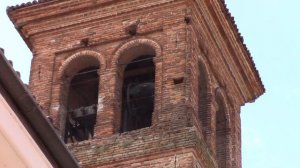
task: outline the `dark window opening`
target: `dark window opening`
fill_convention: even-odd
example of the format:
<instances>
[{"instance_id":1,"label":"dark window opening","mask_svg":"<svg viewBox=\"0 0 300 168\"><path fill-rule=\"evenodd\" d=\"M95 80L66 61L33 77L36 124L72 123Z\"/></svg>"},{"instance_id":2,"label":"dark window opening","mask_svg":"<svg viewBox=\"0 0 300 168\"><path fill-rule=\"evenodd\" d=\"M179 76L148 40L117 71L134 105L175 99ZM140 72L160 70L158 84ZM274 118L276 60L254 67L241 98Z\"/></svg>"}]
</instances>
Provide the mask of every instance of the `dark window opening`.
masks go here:
<instances>
[{"instance_id":1,"label":"dark window opening","mask_svg":"<svg viewBox=\"0 0 300 168\"><path fill-rule=\"evenodd\" d=\"M153 56L149 55L145 55L139 57L128 64L124 72L124 77L122 103L122 120L120 132L124 132L152 126L151 125L152 119L152 115L154 108L154 93L155 71L155 67L153 61Z\"/></svg>"},{"instance_id":2,"label":"dark window opening","mask_svg":"<svg viewBox=\"0 0 300 168\"><path fill-rule=\"evenodd\" d=\"M65 128L65 135L64 140L66 143L71 142L76 142L85 140L93 138L94 134L94 129L96 121L97 106L98 98L99 77L97 72L99 67L91 67L93 68L88 68L81 71L74 76L70 83L69 89L67 109L68 109Z\"/></svg>"}]
</instances>

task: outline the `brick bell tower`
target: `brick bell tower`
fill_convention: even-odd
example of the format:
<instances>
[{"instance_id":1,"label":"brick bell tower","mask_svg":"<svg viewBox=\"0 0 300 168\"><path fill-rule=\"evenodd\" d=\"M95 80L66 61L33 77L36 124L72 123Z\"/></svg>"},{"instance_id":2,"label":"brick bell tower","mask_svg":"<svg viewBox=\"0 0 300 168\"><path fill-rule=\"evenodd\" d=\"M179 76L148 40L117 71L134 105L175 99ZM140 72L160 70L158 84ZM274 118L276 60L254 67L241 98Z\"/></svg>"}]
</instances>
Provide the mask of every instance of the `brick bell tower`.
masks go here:
<instances>
[{"instance_id":1,"label":"brick bell tower","mask_svg":"<svg viewBox=\"0 0 300 168\"><path fill-rule=\"evenodd\" d=\"M253 101L265 91L250 55L223 0L53 0L40 0L18 6L8 7L7 13L33 54L29 87L47 115L51 117L58 133L83 167L153 167L236 168L241 168L241 133L240 106Z\"/></svg>"}]
</instances>

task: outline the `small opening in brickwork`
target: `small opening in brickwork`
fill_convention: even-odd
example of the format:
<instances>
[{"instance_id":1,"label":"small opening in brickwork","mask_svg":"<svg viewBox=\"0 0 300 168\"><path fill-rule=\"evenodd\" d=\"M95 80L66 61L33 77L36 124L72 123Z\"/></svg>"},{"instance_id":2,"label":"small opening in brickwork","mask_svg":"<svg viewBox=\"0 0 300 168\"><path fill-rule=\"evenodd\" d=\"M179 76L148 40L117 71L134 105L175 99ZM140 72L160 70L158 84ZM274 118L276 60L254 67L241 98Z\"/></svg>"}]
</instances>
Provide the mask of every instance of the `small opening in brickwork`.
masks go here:
<instances>
[{"instance_id":1,"label":"small opening in brickwork","mask_svg":"<svg viewBox=\"0 0 300 168\"><path fill-rule=\"evenodd\" d=\"M185 23L188 24L191 22L191 18L187 16L184 18Z\"/></svg>"},{"instance_id":2,"label":"small opening in brickwork","mask_svg":"<svg viewBox=\"0 0 300 168\"><path fill-rule=\"evenodd\" d=\"M184 77L178 77L173 79L173 83L176 85L183 83L184 79Z\"/></svg>"},{"instance_id":3,"label":"small opening in brickwork","mask_svg":"<svg viewBox=\"0 0 300 168\"><path fill-rule=\"evenodd\" d=\"M89 44L89 38L85 38L80 41L80 43L84 45L86 48Z\"/></svg>"},{"instance_id":4,"label":"small opening in brickwork","mask_svg":"<svg viewBox=\"0 0 300 168\"><path fill-rule=\"evenodd\" d=\"M69 85L69 92L67 102L67 110L68 110L65 129L65 137L64 139L66 143L71 142L76 142L85 140L93 138L94 134L94 128L96 121L96 117L98 97L99 77L97 72L99 67L91 67L83 70L74 75Z\"/></svg>"},{"instance_id":5,"label":"small opening in brickwork","mask_svg":"<svg viewBox=\"0 0 300 168\"><path fill-rule=\"evenodd\" d=\"M217 99L218 107L219 105L218 110L216 114L216 153L217 157L218 167L222 168L226 168L227 146L227 122L225 112L225 107L222 101L218 100Z\"/></svg>"},{"instance_id":6,"label":"small opening in brickwork","mask_svg":"<svg viewBox=\"0 0 300 168\"><path fill-rule=\"evenodd\" d=\"M132 61L128 64L124 72L123 94L122 99L122 120L120 132L124 132L138 129L151 126L152 115L154 108L154 93L155 71L155 67L153 61L153 55L143 55Z\"/></svg>"}]
</instances>

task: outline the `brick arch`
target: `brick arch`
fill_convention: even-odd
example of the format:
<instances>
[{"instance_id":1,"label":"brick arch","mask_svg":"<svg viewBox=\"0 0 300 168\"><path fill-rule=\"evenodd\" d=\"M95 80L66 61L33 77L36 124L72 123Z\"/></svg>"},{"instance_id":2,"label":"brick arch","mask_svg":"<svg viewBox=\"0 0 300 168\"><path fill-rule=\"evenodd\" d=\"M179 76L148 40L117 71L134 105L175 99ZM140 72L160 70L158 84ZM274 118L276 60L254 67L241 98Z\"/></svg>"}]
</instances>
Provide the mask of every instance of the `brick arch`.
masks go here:
<instances>
[{"instance_id":1,"label":"brick arch","mask_svg":"<svg viewBox=\"0 0 300 168\"><path fill-rule=\"evenodd\" d=\"M231 107L228 101L226 92L225 91L222 87L219 87L215 89L215 99L221 101L222 101L222 102L224 105L225 111L224 109L226 118L228 121L229 124L231 120L230 111ZM230 126L230 125L231 124L227 125Z\"/></svg>"},{"instance_id":2,"label":"brick arch","mask_svg":"<svg viewBox=\"0 0 300 168\"><path fill-rule=\"evenodd\" d=\"M122 56L122 54L128 52L126 51L130 51L130 49L138 47L147 47L153 50L156 58L162 57L161 56L161 52L162 54L161 48L159 44L153 40L144 38L138 38L140 39L135 39L125 42L125 44L121 45L116 51L113 57L112 62L113 60L113 65L116 67L119 62L120 64L120 60ZM121 63L127 63L134 59L135 58L129 57Z\"/></svg>"},{"instance_id":3,"label":"brick arch","mask_svg":"<svg viewBox=\"0 0 300 168\"><path fill-rule=\"evenodd\" d=\"M232 145L231 134L232 127L231 122L231 114L230 116L231 107L228 101L226 93L224 89L220 87L215 90L215 98L216 102L218 105L218 109L215 116L216 120L216 156L217 162L220 168L227 167L231 167L232 154L231 143ZM220 109L221 107L225 108L221 111Z\"/></svg>"},{"instance_id":4,"label":"brick arch","mask_svg":"<svg viewBox=\"0 0 300 168\"><path fill-rule=\"evenodd\" d=\"M148 55L154 55L153 60L155 68L155 72L160 72L160 66L156 66L160 63L160 59L162 55L162 51L161 47L159 43L151 39L143 38L137 38L126 41L119 46L115 51L112 60L112 68L116 74L115 77L116 82L120 85L116 85L115 92L116 94L117 92L115 99L116 97L117 102L122 102L122 95L123 79L123 75L126 68L126 65L133 60L145 54ZM120 119L119 123L115 125L115 127L118 131L121 127L122 108L121 104L117 104L117 109L115 113L116 118ZM157 101L160 99L155 99L154 106L154 110L152 116L152 125L155 125L157 115L156 108L158 108L160 102ZM159 81L162 81L159 79L157 79L158 75L155 75L155 86L160 85ZM155 96L159 97L160 91L159 91L155 89Z\"/></svg>"},{"instance_id":5,"label":"brick arch","mask_svg":"<svg viewBox=\"0 0 300 168\"><path fill-rule=\"evenodd\" d=\"M100 70L103 71L106 67L106 62L104 56L98 52L90 50L83 50L85 51L81 51L74 54L65 60L62 64L58 72L58 79L62 79L65 74L65 73L68 68L72 68L71 65L77 62L79 63L77 64L81 64L80 61L86 59L92 59L97 62L93 62L93 64L98 65L100 66ZM75 73L79 70L84 66L89 66L87 65L79 65L76 70L75 68L73 73Z\"/></svg>"},{"instance_id":6,"label":"brick arch","mask_svg":"<svg viewBox=\"0 0 300 168\"><path fill-rule=\"evenodd\" d=\"M214 145L212 140L213 130L212 112L213 92L212 76L211 71L209 67L208 61L206 59L204 55L199 55L198 58L198 84L197 82L198 86L197 85L198 91L198 117L201 123L202 129L201 129L205 140L208 146L212 149Z\"/></svg>"},{"instance_id":7,"label":"brick arch","mask_svg":"<svg viewBox=\"0 0 300 168\"><path fill-rule=\"evenodd\" d=\"M201 66L202 69L205 76L205 77L207 84L207 92L212 95L213 93L213 89L212 85L213 87L212 76L213 76L209 67L209 64L207 60L204 56L199 56L198 59L198 65Z\"/></svg>"},{"instance_id":8,"label":"brick arch","mask_svg":"<svg viewBox=\"0 0 300 168\"><path fill-rule=\"evenodd\" d=\"M59 69L57 77L58 82L55 89L60 94L54 95L53 96L53 100L55 100L51 103L56 106L58 103L58 108L53 111L55 118L58 118L56 125L59 129L60 128L61 133L64 137L65 131L65 126L67 114L67 109L66 109L68 93L69 93L69 85L73 76L80 71L86 68L88 68L92 66L99 66L100 70L100 71L104 71L106 67L106 62L104 56L98 52L90 50L84 50L79 52L78 52L70 56L64 61L63 61L61 66Z\"/></svg>"}]
</instances>

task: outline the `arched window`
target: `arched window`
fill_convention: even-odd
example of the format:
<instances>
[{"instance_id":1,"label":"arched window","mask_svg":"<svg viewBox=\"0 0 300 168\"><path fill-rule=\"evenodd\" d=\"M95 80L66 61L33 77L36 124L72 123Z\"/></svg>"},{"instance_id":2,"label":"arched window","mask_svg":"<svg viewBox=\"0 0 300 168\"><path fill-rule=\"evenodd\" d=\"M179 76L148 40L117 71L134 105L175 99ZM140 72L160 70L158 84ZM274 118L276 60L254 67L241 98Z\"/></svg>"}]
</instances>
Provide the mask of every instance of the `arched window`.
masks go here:
<instances>
[{"instance_id":1,"label":"arched window","mask_svg":"<svg viewBox=\"0 0 300 168\"><path fill-rule=\"evenodd\" d=\"M120 132L124 132L138 129L151 126L152 119L152 115L154 108L154 94L155 72L155 66L153 60L154 55L141 55L125 65L126 67L124 71L123 77L122 100L122 120Z\"/></svg>"},{"instance_id":2,"label":"arched window","mask_svg":"<svg viewBox=\"0 0 300 168\"><path fill-rule=\"evenodd\" d=\"M93 138L94 134L94 128L96 123L98 98L99 82L99 77L98 73L100 66L99 62L97 58L92 56L79 56L73 59L65 65L62 78L63 82L61 92L61 103L63 108L62 123L61 121L64 138L65 143L72 142L77 142Z\"/></svg>"},{"instance_id":3,"label":"arched window","mask_svg":"<svg viewBox=\"0 0 300 168\"><path fill-rule=\"evenodd\" d=\"M218 167L221 168L226 168L228 164L227 164L229 157L228 138L228 120L226 116L226 110L227 110L225 106L224 100L221 99L223 98L217 97L218 111L217 109L216 116L216 152Z\"/></svg>"},{"instance_id":4,"label":"arched window","mask_svg":"<svg viewBox=\"0 0 300 168\"><path fill-rule=\"evenodd\" d=\"M97 71L98 71L98 67L89 67L75 74L70 83L69 88L69 92L67 102L67 108L68 112L66 121L65 132L65 142L83 141L92 138L94 135L94 127L96 122L96 118L98 95L98 91L99 79Z\"/></svg>"}]
</instances>

